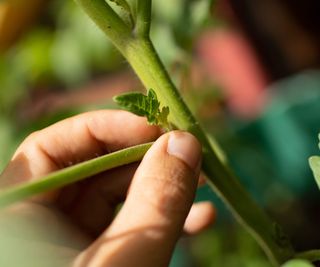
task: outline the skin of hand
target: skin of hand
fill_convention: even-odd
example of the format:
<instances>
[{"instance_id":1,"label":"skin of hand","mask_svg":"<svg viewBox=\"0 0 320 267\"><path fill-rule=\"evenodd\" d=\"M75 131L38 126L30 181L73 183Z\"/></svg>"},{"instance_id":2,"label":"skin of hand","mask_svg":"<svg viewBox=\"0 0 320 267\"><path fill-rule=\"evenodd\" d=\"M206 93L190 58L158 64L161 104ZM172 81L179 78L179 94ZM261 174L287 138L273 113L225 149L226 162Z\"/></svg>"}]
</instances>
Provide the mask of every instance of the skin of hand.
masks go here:
<instances>
[{"instance_id":1,"label":"skin of hand","mask_svg":"<svg viewBox=\"0 0 320 267\"><path fill-rule=\"evenodd\" d=\"M53 192L49 192L8 208L0 216L0 225L12 226L16 221L23 222L27 240L40 243L46 255L52 252L54 258L67 259L61 261L59 266L65 263L74 267L100 267L104 266L121 267L159 267L168 266L175 246L182 232L196 234L213 223L215 215L214 207L208 202L193 204L200 172L201 160L201 147L195 137L188 133L176 130L162 135L158 127L147 125L146 120L124 111L101 110L85 113L59 122L47 128L32 134L20 145L9 164L0 177L0 186L4 187L30 180L36 179L46 174L76 163L133 145L156 140L141 162L114 169ZM118 205L124 202L120 211L116 213ZM39 249L34 258L40 257ZM30 237L30 232L38 234Z\"/></svg>"}]
</instances>

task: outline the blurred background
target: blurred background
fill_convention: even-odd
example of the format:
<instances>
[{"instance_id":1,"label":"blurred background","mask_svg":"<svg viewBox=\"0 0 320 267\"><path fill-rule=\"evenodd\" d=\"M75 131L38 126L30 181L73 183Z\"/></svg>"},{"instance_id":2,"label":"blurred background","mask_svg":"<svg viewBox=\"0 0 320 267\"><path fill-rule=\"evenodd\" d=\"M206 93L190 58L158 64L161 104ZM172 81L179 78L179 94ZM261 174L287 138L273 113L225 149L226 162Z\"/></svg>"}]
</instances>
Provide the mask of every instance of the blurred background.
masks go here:
<instances>
[{"instance_id":1,"label":"blurred background","mask_svg":"<svg viewBox=\"0 0 320 267\"><path fill-rule=\"evenodd\" d=\"M320 238L317 228L320 222L320 196L308 165L308 157L319 152L317 147L320 122L320 2L316 0L262 0L258 1L240 0L154 0L152 32L152 39L169 72L187 102L209 133L214 135L221 145L242 182L255 198L283 227L290 236L297 251L320 247ZM111 97L125 91L143 89L126 62L102 33L71 0L8 0L0 2L0 171L4 168L19 143L30 133L62 119L84 111L103 108L116 108ZM216 225L198 237L184 237L177 247L171 267L208 267L212 266L235 267L241 266L258 267L270 266L263 253L251 237L239 227L224 206L205 185L198 190L197 200L212 200L217 207L218 213Z\"/></svg>"}]
</instances>

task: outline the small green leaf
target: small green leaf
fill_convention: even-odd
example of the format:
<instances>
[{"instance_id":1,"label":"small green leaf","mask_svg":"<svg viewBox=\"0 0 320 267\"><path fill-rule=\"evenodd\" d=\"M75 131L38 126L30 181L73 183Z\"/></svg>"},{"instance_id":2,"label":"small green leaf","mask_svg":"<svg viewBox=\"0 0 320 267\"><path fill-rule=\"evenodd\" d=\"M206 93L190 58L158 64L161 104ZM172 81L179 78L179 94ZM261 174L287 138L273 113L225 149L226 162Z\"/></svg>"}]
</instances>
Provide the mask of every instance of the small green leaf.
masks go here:
<instances>
[{"instance_id":1,"label":"small green leaf","mask_svg":"<svg viewBox=\"0 0 320 267\"><path fill-rule=\"evenodd\" d=\"M320 190L320 157L318 156L313 156L309 158L309 164L311 168L315 179Z\"/></svg>"},{"instance_id":2,"label":"small green leaf","mask_svg":"<svg viewBox=\"0 0 320 267\"><path fill-rule=\"evenodd\" d=\"M283 265L281 266L284 267L313 267L313 265L309 262L305 260L299 259L294 259L289 261Z\"/></svg>"},{"instance_id":3,"label":"small green leaf","mask_svg":"<svg viewBox=\"0 0 320 267\"><path fill-rule=\"evenodd\" d=\"M313 156L309 158L309 164L311 168L315 179L319 189L320 189L320 157L318 156ZM319 142L318 146L320 150L320 142ZM318 136L319 140L320 140L320 133Z\"/></svg>"},{"instance_id":4,"label":"small green leaf","mask_svg":"<svg viewBox=\"0 0 320 267\"><path fill-rule=\"evenodd\" d=\"M169 106L168 108L167 106L162 108L161 112L159 112L158 117L158 124L161 125L168 130L170 129L170 127L168 123L168 122L167 118L168 120L169 110Z\"/></svg>"},{"instance_id":5,"label":"small green leaf","mask_svg":"<svg viewBox=\"0 0 320 267\"><path fill-rule=\"evenodd\" d=\"M127 93L114 97L113 99L119 106L139 116L144 116L148 115L147 109L148 110L150 110L149 103L147 103L147 97L143 95L140 93Z\"/></svg>"},{"instance_id":6,"label":"small green leaf","mask_svg":"<svg viewBox=\"0 0 320 267\"><path fill-rule=\"evenodd\" d=\"M157 101L158 101L157 98L157 96L154 90L153 89L149 89L147 93L147 94L149 98L154 100Z\"/></svg>"},{"instance_id":7,"label":"small green leaf","mask_svg":"<svg viewBox=\"0 0 320 267\"><path fill-rule=\"evenodd\" d=\"M167 119L169 114L169 107L162 107L162 110L160 110L160 103L157 98L157 96L154 90L150 89L147 93L147 95L140 93L135 92L131 93L127 93L117 96L113 98L116 103L121 107L126 110L131 112L139 116L143 116L147 118L149 124L154 125L159 125L169 130L169 124Z\"/></svg>"}]
</instances>

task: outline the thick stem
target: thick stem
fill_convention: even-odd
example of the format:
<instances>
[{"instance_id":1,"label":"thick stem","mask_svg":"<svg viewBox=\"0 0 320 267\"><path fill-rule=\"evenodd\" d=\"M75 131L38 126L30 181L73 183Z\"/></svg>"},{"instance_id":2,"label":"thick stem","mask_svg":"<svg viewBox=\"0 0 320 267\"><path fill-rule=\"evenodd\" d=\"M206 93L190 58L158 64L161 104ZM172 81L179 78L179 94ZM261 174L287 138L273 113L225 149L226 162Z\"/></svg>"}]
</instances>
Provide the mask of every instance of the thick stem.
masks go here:
<instances>
[{"instance_id":1,"label":"thick stem","mask_svg":"<svg viewBox=\"0 0 320 267\"><path fill-rule=\"evenodd\" d=\"M141 80L144 84L146 88L151 88L155 90L162 104L170 107L170 120L180 129L188 131L194 134L201 142L203 146L203 169L209 178L208 182L211 187L224 201L238 220L255 238L260 244L276 267L293 256L293 251L289 241L277 224L271 221L264 211L257 205L244 189L226 165L220 161L216 153L210 144L204 132L198 123L194 118L175 87L164 68L155 51L151 42L147 39L140 39L131 42L126 48L125 52L125 56Z\"/></svg>"},{"instance_id":2,"label":"thick stem","mask_svg":"<svg viewBox=\"0 0 320 267\"><path fill-rule=\"evenodd\" d=\"M75 2L79 4L86 12L91 18L110 38L116 47L121 51L131 37L132 33L130 28L125 23L111 7L107 4L105 0L75 0Z\"/></svg>"},{"instance_id":3,"label":"thick stem","mask_svg":"<svg viewBox=\"0 0 320 267\"><path fill-rule=\"evenodd\" d=\"M0 191L0 209L8 205L32 196L38 194L45 192L49 190L53 190L61 187L100 173L108 170L117 167L138 161L142 159L147 150L151 147L152 143L148 143L139 145L128 148L93 159L52 173L46 176L33 181Z\"/></svg>"},{"instance_id":4,"label":"thick stem","mask_svg":"<svg viewBox=\"0 0 320 267\"><path fill-rule=\"evenodd\" d=\"M181 97L164 68L153 47L152 43L147 38L141 38L137 39L132 39L123 50L124 55L147 89L151 88L155 90L160 103L164 106L169 106L170 109L169 120L175 124L178 128L190 131L194 128L196 129L198 124L182 100Z\"/></svg>"}]
</instances>

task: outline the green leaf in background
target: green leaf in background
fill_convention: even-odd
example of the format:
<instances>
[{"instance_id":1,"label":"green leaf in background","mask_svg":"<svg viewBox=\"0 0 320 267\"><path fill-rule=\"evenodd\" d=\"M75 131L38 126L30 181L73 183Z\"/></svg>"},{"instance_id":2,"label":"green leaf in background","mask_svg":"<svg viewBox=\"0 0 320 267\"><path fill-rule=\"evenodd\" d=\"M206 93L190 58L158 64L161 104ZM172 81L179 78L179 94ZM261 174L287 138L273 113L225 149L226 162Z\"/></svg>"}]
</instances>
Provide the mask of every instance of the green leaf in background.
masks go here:
<instances>
[{"instance_id":1,"label":"green leaf in background","mask_svg":"<svg viewBox=\"0 0 320 267\"><path fill-rule=\"evenodd\" d=\"M160 103L157 98L157 96L153 89L149 89L146 95L136 92L127 93L120 95L114 97L114 101L122 108L139 116L143 116L147 118L149 124L154 125L159 125L167 129L169 128L169 124L167 120L169 113L169 107L164 107L160 111Z\"/></svg>"},{"instance_id":2,"label":"green leaf in background","mask_svg":"<svg viewBox=\"0 0 320 267\"><path fill-rule=\"evenodd\" d=\"M10 122L10 120L5 117L0 115L0 174L10 159L11 154L14 152L15 145L15 141L14 139L12 125Z\"/></svg>"},{"instance_id":3,"label":"green leaf in background","mask_svg":"<svg viewBox=\"0 0 320 267\"><path fill-rule=\"evenodd\" d=\"M281 266L284 267L313 267L313 265L309 262L305 260L299 259L294 259L289 261L283 265Z\"/></svg>"},{"instance_id":4,"label":"green leaf in background","mask_svg":"<svg viewBox=\"0 0 320 267\"><path fill-rule=\"evenodd\" d=\"M320 157L318 156L313 156L309 158L309 164L311 168L315 179L320 190ZM318 135L319 139L320 139L320 134ZM320 147L320 142L319 144L319 149Z\"/></svg>"},{"instance_id":5,"label":"green leaf in background","mask_svg":"<svg viewBox=\"0 0 320 267\"><path fill-rule=\"evenodd\" d=\"M320 157L318 156L313 156L309 158L309 163L313 173L315 179L320 190Z\"/></svg>"}]
</instances>

